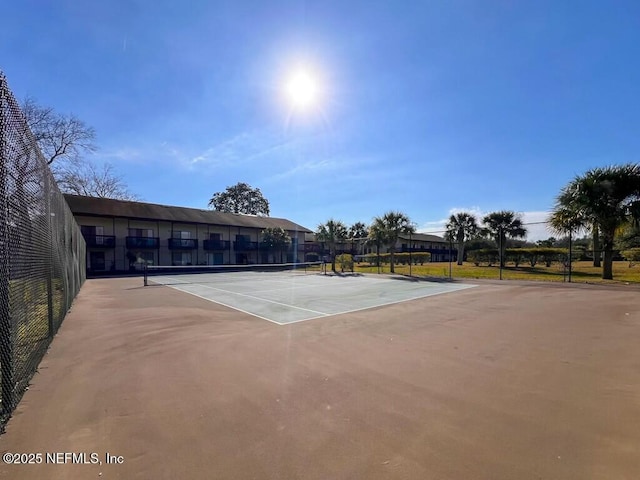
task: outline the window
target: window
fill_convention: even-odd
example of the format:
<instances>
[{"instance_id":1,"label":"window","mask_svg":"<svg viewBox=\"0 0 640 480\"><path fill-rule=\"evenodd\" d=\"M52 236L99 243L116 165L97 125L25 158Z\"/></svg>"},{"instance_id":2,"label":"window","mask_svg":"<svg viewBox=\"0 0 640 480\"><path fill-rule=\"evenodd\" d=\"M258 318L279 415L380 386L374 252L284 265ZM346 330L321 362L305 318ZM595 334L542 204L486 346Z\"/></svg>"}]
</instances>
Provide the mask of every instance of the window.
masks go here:
<instances>
[{"instance_id":1,"label":"window","mask_svg":"<svg viewBox=\"0 0 640 480\"><path fill-rule=\"evenodd\" d=\"M182 252L177 252L173 251L172 254L172 265L177 266L183 266L192 265L192 254L190 251Z\"/></svg>"},{"instance_id":2,"label":"window","mask_svg":"<svg viewBox=\"0 0 640 480\"><path fill-rule=\"evenodd\" d=\"M154 252L152 251L142 251L138 253L137 254L138 258L138 262L146 263L148 265L153 265L155 264L154 259Z\"/></svg>"},{"instance_id":3,"label":"window","mask_svg":"<svg viewBox=\"0 0 640 480\"><path fill-rule=\"evenodd\" d=\"M144 238L152 237L154 236L153 231L152 229L129 228L129 236L136 237L146 237Z\"/></svg>"},{"instance_id":4,"label":"window","mask_svg":"<svg viewBox=\"0 0 640 480\"><path fill-rule=\"evenodd\" d=\"M207 256L207 264L210 265L219 265L223 264L223 254L218 252L213 252L215 253L208 253Z\"/></svg>"},{"instance_id":5,"label":"window","mask_svg":"<svg viewBox=\"0 0 640 480\"><path fill-rule=\"evenodd\" d=\"M209 236L209 240L217 242L221 241L221 234L219 233L210 233Z\"/></svg>"},{"instance_id":6,"label":"window","mask_svg":"<svg viewBox=\"0 0 640 480\"><path fill-rule=\"evenodd\" d=\"M94 271L101 270L99 271L105 270L105 253L101 251L96 252L92 251L89 255L89 264L90 262L89 268Z\"/></svg>"},{"instance_id":7,"label":"window","mask_svg":"<svg viewBox=\"0 0 640 480\"><path fill-rule=\"evenodd\" d=\"M104 245L104 226L81 226L81 232L90 245Z\"/></svg>"},{"instance_id":8,"label":"window","mask_svg":"<svg viewBox=\"0 0 640 480\"><path fill-rule=\"evenodd\" d=\"M102 226L81 226L81 230L82 234L86 236L90 236L103 235L104 233L104 227Z\"/></svg>"}]
</instances>

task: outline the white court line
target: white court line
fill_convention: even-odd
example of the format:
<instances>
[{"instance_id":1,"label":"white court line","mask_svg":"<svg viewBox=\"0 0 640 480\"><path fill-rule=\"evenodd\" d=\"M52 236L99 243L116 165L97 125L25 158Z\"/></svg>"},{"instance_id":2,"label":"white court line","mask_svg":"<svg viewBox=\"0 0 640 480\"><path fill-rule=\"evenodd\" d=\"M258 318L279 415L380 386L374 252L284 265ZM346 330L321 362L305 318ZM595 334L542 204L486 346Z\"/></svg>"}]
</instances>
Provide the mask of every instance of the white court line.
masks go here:
<instances>
[{"instance_id":1,"label":"white court line","mask_svg":"<svg viewBox=\"0 0 640 480\"><path fill-rule=\"evenodd\" d=\"M266 302L278 304L282 306L308 311L312 313L318 313L318 316L285 322L280 322L226 303L180 288L174 285L164 285L192 295L202 299L216 303L270 322L282 326L322 318L329 316L340 315L362 311L419 299L437 295L445 294L476 287L474 284L459 285L455 288L447 291L429 292L423 295L383 303L364 307L332 313L325 313L291 305L242 294L227 291L213 287L208 287L205 285L185 282L183 285L195 285L247 297ZM156 278L166 278L171 281L171 278L157 276Z\"/></svg>"},{"instance_id":2,"label":"white court line","mask_svg":"<svg viewBox=\"0 0 640 480\"><path fill-rule=\"evenodd\" d=\"M391 305L404 302L442 294L452 293L458 291L470 288L477 287L477 285L468 284L452 290L436 292L431 292L424 295L405 299L388 302L380 304L343 311L325 315L326 316L340 315L350 313ZM316 317L306 318L283 323L275 321L272 322L282 326L294 323L298 323L319 318L323 318L321 315Z\"/></svg>"},{"instance_id":3,"label":"white court line","mask_svg":"<svg viewBox=\"0 0 640 480\"><path fill-rule=\"evenodd\" d=\"M180 291L197 297L205 300L211 302L216 303L221 305L241 312L276 324L280 326L285 325L268 318L255 313L244 310L235 306L232 306L223 302L212 299L198 294L193 292L188 291L172 285L163 285ZM322 318L320 316L313 318Z\"/></svg>"},{"instance_id":4,"label":"white court line","mask_svg":"<svg viewBox=\"0 0 640 480\"><path fill-rule=\"evenodd\" d=\"M286 307L306 311L312 313L318 314L321 316L327 316L332 314L309 309L279 302L249 295L209 286L201 284L189 284L192 285L197 286L235 295L249 298ZM217 300L211 300L215 302Z\"/></svg>"}]
</instances>

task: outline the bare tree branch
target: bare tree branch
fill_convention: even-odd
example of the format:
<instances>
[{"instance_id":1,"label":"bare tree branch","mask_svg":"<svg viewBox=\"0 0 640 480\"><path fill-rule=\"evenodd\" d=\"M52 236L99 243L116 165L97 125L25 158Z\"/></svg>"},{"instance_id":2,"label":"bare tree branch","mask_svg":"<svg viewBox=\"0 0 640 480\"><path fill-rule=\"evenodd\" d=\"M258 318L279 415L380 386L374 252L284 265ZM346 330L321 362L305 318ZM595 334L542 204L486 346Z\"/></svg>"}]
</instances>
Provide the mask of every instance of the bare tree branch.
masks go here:
<instances>
[{"instance_id":1,"label":"bare tree branch","mask_svg":"<svg viewBox=\"0 0 640 480\"><path fill-rule=\"evenodd\" d=\"M25 116L28 125L49 165L56 161L65 160L73 161L78 159L81 154L90 153L96 151L95 140L95 130L73 115L63 115L56 112L51 108L40 106L32 97L27 97L23 102L21 108Z\"/></svg>"},{"instance_id":2,"label":"bare tree branch","mask_svg":"<svg viewBox=\"0 0 640 480\"><path fill-rule=\"evenodd\" d=\"M110 198L124 200L138 200L138 197L129 191L122 177L116 173L112 165L107 163L103 164L100 168L96 166L92 163L86 163L82 166L76 166L58 172L58 184L60 189L65 193L103 198Z\"/></svg>"},{"instance_id":3,"label":"bare tree branch","mask_svg":"<svg viewBox=\"0 0 640 480\"><path fill-rule=\"evenodd\" d=\"M95 151L95 130L73 115L61 115L51 108L39 105L34 98L28 97L22 103L21 110L42 154L53 172L59 187L63 192L79 195L127 200L138 200L136 196L129 191L122 177L118 175L113 166L107 163L100 166L83 157Z\"/></svg>"}]
</instances>

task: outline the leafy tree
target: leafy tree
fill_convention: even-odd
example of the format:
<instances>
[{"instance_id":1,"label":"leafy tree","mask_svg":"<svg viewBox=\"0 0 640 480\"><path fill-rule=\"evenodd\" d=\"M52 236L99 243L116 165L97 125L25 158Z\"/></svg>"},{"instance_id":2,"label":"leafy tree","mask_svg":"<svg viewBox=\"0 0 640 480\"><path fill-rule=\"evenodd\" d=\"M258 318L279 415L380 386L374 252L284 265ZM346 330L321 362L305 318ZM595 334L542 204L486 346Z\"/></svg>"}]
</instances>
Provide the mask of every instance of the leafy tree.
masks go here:
<instances>
[{"instance_id":1,"label":"leafy tree","mask_svg":"<svg viewBox=\"0 0 640 480\"><path fill-rule=\"evenodd\" d=\"M368 235L367 226L362 222L357 222L350 226L348 230L347 238L351 241L351 249L353 253L355 243L361 245L366 239Z\"/></svg>"},{"instance_id":2,"label":"leafy tree","mask_svg":"<svg viewBox=\"0 0 640 480\"><path fill-rule=\"evenodd\" d=\"M237 185L227 187L225 191L215 193L208 203L213 210L230 213L269 216L269 202L263 195L259 188L253 188L249 185L240 181Z\"/></svg>"},{"instance_id":3,"label":"leafy tree","mask_svg":"<svg viewBox=\"0 0 640 480\"><path fill-rule=\"evenodd\" d=\"M538 240L535 244L539 247L546 247L550 248L555 246L557 240L553 237L549 237L548 239L544 240Z\"/></svg>"},{"instance_id":4,"label":"leafy tree","mask_svg":"<svg viewBox=\"0 0 640 480\"><path fill-rule=\"evenodd\" d=\"M483 231L485 235L491 237L496 243L499 249L500 259L500 266L504 268L505 252L507 245L507 238L525 238L527 231L523 226L521 217L513 211L500 211L493 212L484 217L482 221L484 226Z\"/></svg>"},{"instance_id":5,"label":"leafy tree","mask_svg":"<svg viewBox=\"0 0 640 480\"><path fill-rule=\"evenodd\" d=\"M379 267L380 248L386 244L387 244L387 239L386 235L385 226L381 218L376 217L370 226L368 232L367 244L376 247L376 263Z\"/></svg>"},{"instance_id":6,"label":"leafy tree","mask_svg":"<svg viewBox=\"0 0 640 480\"><path fill-rule=\"evenodd\" d=\"M318 226L316 234L318 240L327 244L329 248L332 265L332 271L335 272L336 256L336 245L344 240L347 236L347 227L341 222L330 218L327 222Z\"/></svg>"},{"instance_id":7,"label":"leafy tree","mask_svg":"<svg viewBox=\"0 0 640 480\"><path fill-rule=\"evenodd\" d=\"M591 169L584 174L576 177L562 189L556 201L556 206L551 217L552 225L555 217L567 218L573 215L576 222L584 224L597 225L601 237L602 249L604 254L602 275L602 279L613 279L613 250L616 233L620 228L629 223L640 219L640 164L627 164L625 165Z\"/></svg>"},{"instance_id":8,"label":"leafy tree","mask_svg":"<svg viewBox=\"0 0 640 480\"><path fill-rule=\"evenodd\" d=\"M465 250L468 252L467 255L469 254L470 251L483 249L487 249L494 248L495 246L493 241L489 239L484 238L480 236L477 236L470 239L466 242ZM481 230L478 232L480 233L483 231Z\"/></svg>"},{"instance_id":9,"label":"leafy tree","mask_svg":"<svg viewBox=\"0 0 640 480\"><path fill-rule=\"evenodd\" d=\"M446 226L448 235L457 242L457 264L462 266L463 262L465 241L477 234L478 230L477 220L474 215L465 212L461 212L450 216L449 221Z\"/></svg>"},{"instance_id":10,"label":"leafy tree","mask_svg":"<svg viewBox=\"0 0 640 480\"><path fill-rule=\"evenodd\" d=\"M407 234L415 232L415 228L407 215L401 212L393 211L389 211L382 216L374 218L375 229L381 231L381 237L384 238L384 242L388 245L390 257L390 272L395 273L394 267L395 263L395 250L398 239L401 234Z\"/></svg>"},{"instance_id":11,"label":"leafy tree","mask_svg":"<svg viewBox=\"0 0 640 480\"><path fill-rule=\"evenodd\" d=\"M287 232L282 227L267 227L262 232L262 239L261 244L266 250L280 253L280 262L282 263L282 252L287 249L291 243L291 239Z\"/></svg>"},{"instance_id":12,"label":"leafy tree","mask_svg":"<svg viewBox=\"0 0 640 480\"><path fill-rule=\"evenodd\" d=\"M631 249L636 248L640 248L640 223L634 222L630 222L619 229L617 233L616 243L615 248L621 250Z\"/></svg>"}]
</instances>

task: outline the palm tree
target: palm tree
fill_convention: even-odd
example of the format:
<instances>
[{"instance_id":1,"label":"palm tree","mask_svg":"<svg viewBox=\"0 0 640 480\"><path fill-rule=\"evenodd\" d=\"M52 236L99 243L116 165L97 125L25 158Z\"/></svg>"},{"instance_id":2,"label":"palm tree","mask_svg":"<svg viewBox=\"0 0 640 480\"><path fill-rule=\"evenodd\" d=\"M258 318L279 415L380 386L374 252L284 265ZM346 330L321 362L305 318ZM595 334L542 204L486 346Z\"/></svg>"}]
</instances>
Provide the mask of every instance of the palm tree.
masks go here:
<instances>
[{"instance_id":1,"label":"palm tree","mask_svg":"<svg viewBox=\"0 0 640 480\"><path fill-rule=\"evenodd\" d=\"M357 242L358 245L361 245L363 241L368 236L367 227L363 222L357 222L350 226L348 230L348 237L351 241L351 249L353 254L354 246L354 242Z\"/></svg>"},{"instance_id":2,"label":"palm tree","mask_svg":"<svg viewBox=\"0 0 640 480\"><path fill-rule=\"evenodd\" d=\"M506 242L507 238L524 238L528 231L523 227L523 223L521 217L513 211L500 211L493 212L484 217L482 221L484 226L483 231L484 234L494 239L500 250L500 266L504 268L504 255L506 248Z\"/></svg>"},{"instance_id":3,"label":"palm tree","mask_svg":"<svg viewBox=\"0 0 640 480\"><path fill-rule=\"evenodd\" d=\"M601 238L601 246L604 254L602 275L602 279L613 279L613 251L616 232L622 227L632 221L637 221L640 217L640 163L591 169L584 174L575 178L562 189L556 201L556 207L552 216L559 212L572 214L581 221L587 220L592 225L597 225Z\"/></svg>"},{"instance_id":4,"label":"palm tree","mask_svg":"<svg viewBox=\"0 0 640 480\"><path fill-rule=\"evenodd\" d=\"M380 262L379 257L380 251L380 247L386 244L387 242L385 226L381 218L376 217L369 228L368 235L367 244L376 246L377 262L377 266L380 267Z\"/></svg>"},{"instance_id":5,"label":"palm tree","mask_svg":"<svg viewBox=\"0 0 640 480\"><path fill-rule=\"evenodd\" d=\"M390 255L390 269L391 273L395 273L394 266L394 257L397 240L401 234L407 234L415 232L415 228L407 215L401 212L393 211L389 211L382 216L374 218L375 229L381 230L383 239L388 246Z\"/></svg>"},{"instance_id":6,"label":"palm tree","mask_svg":"<svg viewBox=\"0 0 640 480\"><path fill-rule=\"evenodd\" d=\"M575 210L570 210L570 205L563 205L561 210L557 209L549 218L549 222L552 229L556 232L563 234L572 234L581 229L591 230L592 235L593 255L593 267L601 267L601 261L600 240L599 229L596 219L587 217L584 212L580 212Z\"/></svg>"},{"instance_id":7,"label":"palm tree","mask_svg":"<svg viewBox=\"0 0 640 480\"><path fill-rule=\"evenodd\" d=\"M457 264L462 266L463 262L465 240L476 235L478 228L477 221L474 215L464 212L463 212L450 216L449 221L446 226L448 235L457 242Z\"/></svg>"},{"instance_id":8,"label":"palm tree","mask_svg":"<svg viewBox=\"0 0 640 480\"><path fill-rule=\"evenodd\" d=\"M347 236L347 230L345 226L342 222L333 219L329 219L326 223L320 224L317 228L316 236L319 241L327 243L329 247L332 266L332 271L335 272L335 264L336 244L343 241Z\"/></svg>"}]
</instances>

